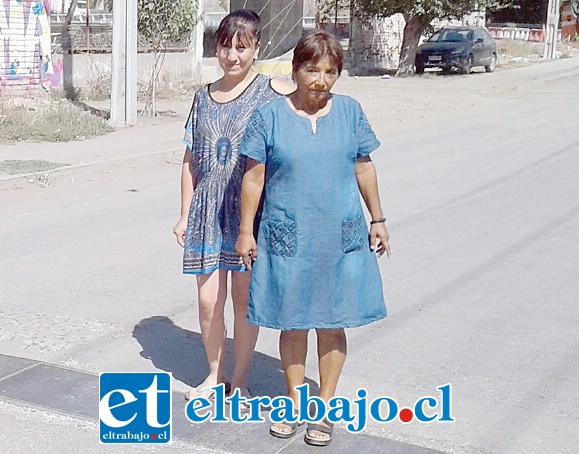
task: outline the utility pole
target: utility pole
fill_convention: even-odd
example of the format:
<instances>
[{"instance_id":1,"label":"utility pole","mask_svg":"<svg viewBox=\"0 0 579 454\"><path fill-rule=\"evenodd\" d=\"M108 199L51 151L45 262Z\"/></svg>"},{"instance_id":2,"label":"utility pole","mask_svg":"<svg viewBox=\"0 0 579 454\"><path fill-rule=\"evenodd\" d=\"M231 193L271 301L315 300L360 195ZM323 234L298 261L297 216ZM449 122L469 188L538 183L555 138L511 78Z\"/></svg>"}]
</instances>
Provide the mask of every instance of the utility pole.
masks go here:
<instances>
[{"instance_id":1,"label":"utility pole","mask_svg":"<svg viewBox=\"0 0 579 454\"><path fill-rule=\"evenodd\" d=\"M334 28L333 32L336 36L337 35L338 23L338 16L339 4L339 0L336 0L335 3L335 9L334 24Z\"/></svg>"},{"instance_id":2,"label":"utility pole","mask_svg":"<svg viewBox=\"0 0 579 454\"><path fill-rule=\"evenodd\" d=\"M549 0L547 16L546 33L544 56L545 59L555 59L556 46L558 38L559 21L560 13L560 0Z\"/></svg>"},{"instance_id":3,"label":"utility pole","mask_svg":"<svg viewBox=\"0 0 579 454\"><path fill-rule=\"evenodd\" d=\"M113 38L111 76L111 121L115 123L122 123L128 125L136 124L137 114L137 0L113 1Z\"/></svg>"},{"instance_id":4,"label":"utility pole","mask_svg":"<svg viewBox=\"0 0 579 454\"><path fill-rule=\"evenodd\" d=\"M197 3L196 9L197 17L196 24L191 37L191 49L194 53L193 68L193 76L196 83L198 84L202 83L203 46L204 32L204 0L190 0Z\"/></svg>"},{"instance_id":5,"label":"utility pole","mask_svg":"<svg viewBox=\"0 0 579 454\"><path fill-rule=\"evenodd\" d=\"M77 6L78 0L72 0L69 6L69 7L65 21L65 27L69 27L71 23L74 15L75 10Z\"/></svg>"}]
</instances>

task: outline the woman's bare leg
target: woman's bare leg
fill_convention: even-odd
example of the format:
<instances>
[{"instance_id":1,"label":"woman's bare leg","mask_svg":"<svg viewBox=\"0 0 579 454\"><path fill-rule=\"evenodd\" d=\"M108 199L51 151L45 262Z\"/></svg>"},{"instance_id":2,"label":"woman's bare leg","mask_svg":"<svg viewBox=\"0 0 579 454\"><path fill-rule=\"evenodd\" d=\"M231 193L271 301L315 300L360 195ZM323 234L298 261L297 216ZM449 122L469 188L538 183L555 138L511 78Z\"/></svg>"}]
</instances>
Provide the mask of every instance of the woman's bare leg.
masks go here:
<instances>
[{"instance_id":1,"label":"woman's bare leg","mask_svg":"<svg viewBox=\"0 0 579 454\"><path fill-rule=\"evenodd\" d=\"M209 374L200 386L202 388L209 388L223 382L224 378L225 351L226 329L224 318L224 309L227 291L227 270L217 270L211 273L197 276L199 319L202 337L209 367Z\"/></svg>"},{"instance_id":2,"label":"woman's bare leg","mask_svg":"<svg viewBox=\"0 0 579 454\"><path fill-rule=\"evenodd\" d=\"M231 379L231 394L237 387L243 391L245 387L247 375L252 358L259 331L258 327L247 322L246 318L248 305L249 287L251 272L232 272L232 284L231 291L233 303L234 315L234 364L233 373Z\"/></svg>"},{"instance_id":3,"label":"woman's bare leg","mask_svg":"<svg viewBox=\"0 0 579 454\"><path fill-rule=\"evenodd\" d=\"M320 397L327 403L335 394L339 378L345 362L347 351L346 337L343 329L317 329L317 337L319 366L320 382ZM326 440L330 438L330 435L317 431L311 431L309 436L321 440ZM323 426L325 423L320 422Z\"/></svg>"},{"instance_id":4,"label":"woman's bare leg","mask_svg":"<svg viewBox=\"0 0 579 454\"><path fill-rule=\"evenodd\" d=\"M296 411L299 407L299 395L295 388L300 385L304 384L305 374L305 366L307 351L308 330L287 330L280 333L279 345L282 368L284 370L288 391L288 396L293 400ZM271 426L275 431L283 433L291 433L291 427L286 424L281 423Z\"/></svg>"},{"instance_id":5,"label":"woman's bare leg","mask_svg":"<svg viewBox=\"0 0 579 454\"><path fill-rule=\"evenodd\" d=\"M318 351L320 382L320 398L327 402L334 397L341 372L346 359L347 350L345 333L343 329L317 329Z\"/></svg>"}]
</instances>

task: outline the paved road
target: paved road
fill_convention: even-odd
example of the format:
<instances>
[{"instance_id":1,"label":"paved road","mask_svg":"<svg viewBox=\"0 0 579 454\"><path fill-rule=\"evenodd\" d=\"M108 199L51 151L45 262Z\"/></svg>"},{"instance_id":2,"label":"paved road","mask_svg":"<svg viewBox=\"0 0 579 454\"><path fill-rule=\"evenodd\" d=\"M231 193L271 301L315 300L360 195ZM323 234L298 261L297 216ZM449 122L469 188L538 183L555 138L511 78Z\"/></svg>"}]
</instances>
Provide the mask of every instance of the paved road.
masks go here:
<instances>
[{"instance_id":1,"label":"paved road","mask_svg":"<svg viewBox=\"0 0 579 454\"><path fill-rule=\"evenodd\" d=\"M578 426L579 304L579 234L579 140L577 136L579 59L572 59L483 75L395 80L343 79L336 88L361 100L384 147L373 156L379 171L381 193L391 232L394 257L381 262L389 319L349 333L349 356L338 391L350 397L365 386L371 396L389 395L406 406L450 382L455 423L372 424L363 439L339 431L333 452L351 451L358 441L376 452L426 452L427 448L448 452L483 453L574 453L579 451ZM0 353L83 373L88 384L98 371L129 370L168 370L174 374L177 393L201 379L205 371L193 304L194 290L192 279L179 275L180 257L170 233L178 208L178 139L154 155L100 164L54 174L49 188L6 186L0 193L0 328ZM95 419L70 414L49 402L37 403L46 388L23 379L17 401L8 394L6 380L0 382L1 452L13 451L15 438L24 435L18 452L37 452L41 446L79 453L61 440L71 437L86 452L97 451ZM283 392L277 357L277 332L262 330L249 385L259 393L277 394ZM171 450L244 452L244 432L238 429L189 440L186 435ZM302 444L271 445L265 430L252 429L247 440L266 449L300 450ZM316 364L313 354L308 365L308 378L316 380ZM4 371L17 359L4 357ZM25 421L34 421L36 432ZM390 105L406 106L392 111Z\"/></svg>"}]
</instances>

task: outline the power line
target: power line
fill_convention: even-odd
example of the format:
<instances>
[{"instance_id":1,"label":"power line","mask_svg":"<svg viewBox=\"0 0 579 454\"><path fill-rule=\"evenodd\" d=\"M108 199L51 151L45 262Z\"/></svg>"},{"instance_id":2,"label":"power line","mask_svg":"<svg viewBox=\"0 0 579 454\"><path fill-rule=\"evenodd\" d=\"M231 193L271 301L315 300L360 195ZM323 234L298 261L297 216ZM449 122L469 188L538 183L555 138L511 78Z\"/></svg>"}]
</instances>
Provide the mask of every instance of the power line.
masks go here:
<instances>
[{"instance_id":1,"label":"power line","mask_svg":"<svg viewBox=\"0 0 579 454\"><path fill-rule=\"evenodd\" d=\"M265 9L271 2L271 0L268 0L258 13L258 15L261 15L262 13Z\"/></svg>"},{"instance_id":2,"label":"power line","mask_svg":"<svg viewBox=\"0 0 579 454\"><path fill-rule=\"evenodd\" d=\"M284 21L285 19L289 13L291 9L291 7L295 4L296 0L292 0L292 2L287 4L287 5L278 12L278 14L272 18L271 18L269 22L262 27L264 29L269 25L278 17L285 12L286 12L286 16L284 17ZM279 23L283 23L283 19L282 21Z\"/></svg>"},{"instance_id":3,"label":"power line","mask_svg":"<svg viewBox=\"0 0 579 454\"><path fill-rule=\"evenodd\" d=\"M273 39L280 29L290 12L296 1L297 0L291 0L293 1L284 8L275 16L271 19L265 27L270 24L285 11L285 15L281 21L280 19L278 26L274 32L274 33L270 35L270 39L263 50L264 54L271 42L271 39ZM278 47L281 42L281 40L274 48L272 51L271 49L265 58L272 54L273 50ZM295 24L291 29L295 28ZM303 20L300 17L299 21ZM290 33L288 32L286 36Z\"/></svg>"},{"instance_id":4,"label":"power line","mask_svg":"<svg viewBox=\"0 0 579 454\"><path fill-rule=\"evenodd\" d=\"M284 42L285 38L287 38L295 28L299 25L302 20L302 18L300 18L292 27L286 34L278 43L275 47L271 49L271 50L265 58L267 59L277 48L278 47Z\"/></svg>"}]
</instances>

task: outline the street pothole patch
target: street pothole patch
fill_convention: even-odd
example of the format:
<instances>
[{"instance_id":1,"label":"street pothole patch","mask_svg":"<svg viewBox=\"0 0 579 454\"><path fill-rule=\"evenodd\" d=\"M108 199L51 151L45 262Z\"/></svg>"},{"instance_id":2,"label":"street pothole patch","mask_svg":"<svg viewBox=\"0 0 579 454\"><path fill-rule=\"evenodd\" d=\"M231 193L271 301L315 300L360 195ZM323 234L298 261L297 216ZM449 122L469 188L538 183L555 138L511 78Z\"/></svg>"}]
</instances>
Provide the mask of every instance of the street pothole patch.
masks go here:
<instances>
[{"instance_id":1,"label":"street pothole patch","mask_svg":"<svg viewBox=\"0 0 579 454\"><path fill-rule=\"evenodd\" d=\"M37 172L47 171L62 167L70 166L70 164L46 161L44 160L5 160L0 162L0 173L11 175L23 174Z\"/></svg>"}]
</instances>

